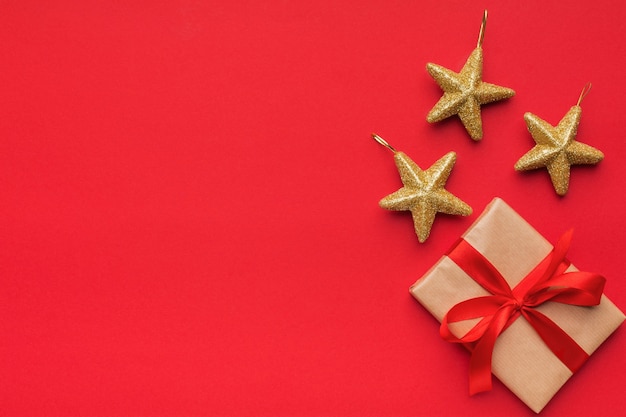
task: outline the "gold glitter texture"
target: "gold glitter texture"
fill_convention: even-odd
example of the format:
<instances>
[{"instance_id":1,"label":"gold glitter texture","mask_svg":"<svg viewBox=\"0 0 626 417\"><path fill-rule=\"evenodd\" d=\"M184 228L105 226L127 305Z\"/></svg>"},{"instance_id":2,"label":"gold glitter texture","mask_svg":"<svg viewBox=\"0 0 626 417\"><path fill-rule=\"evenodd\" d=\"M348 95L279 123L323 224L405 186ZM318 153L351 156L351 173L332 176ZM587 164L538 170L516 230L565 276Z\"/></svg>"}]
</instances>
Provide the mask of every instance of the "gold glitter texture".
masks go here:
<instances>
[{"instance_id":1,"label":"gold glitter texture","mask_svg":"<svg viewBox=\"0 0 626 417\"><path fill-rule=\"evenodd\" d=\"M437 212L455 215L470 215L472 211L471 207L443 188L456 161L456 152L450 152L445 155L429 168L424 171L403 152L394 151L395 162L404 186L397 191L387 196L380 201L380 206L385 209L402 211L406 210L411 211L418 240L422 243L428 238Z\"/></svg>"},{"instance_id":2,"label":"gold glitter texture","mask_svg":"<svg viewBox=\"0 0 626 417\"><path fill-rule=\"evenodd\" d=\"M581 107L577 105L571 108L555 128L537 116L531 113L526 113L524 117L529 131L536 144L532 149L519 159L515 165L517 171L529 170L546 167L557 194L562 196L566 194L569 186L570 172L570 166L580 164L595 164L601 161L604 157L602 152L590 146L575 140L581 115Z\"/></svg>"},{"instance_id":3,"label":"gold glitter texture","mask_svg":"<svg viewBox=\"0 0 626 417\"><path fill-rule=\"evenodd\" d=\"M482 43L487 14L485 10L479 38L478 45L470 55L461 71L457 73L439 65L431 63L427 64L426 69L445 93L427 115L427 122L432 123L440 121L456 114L473 140L480 140L483 136L481 113L481 105L515 96L514 90L488 83L482 81L483 56Z\"/></svg>"}]
</instances>

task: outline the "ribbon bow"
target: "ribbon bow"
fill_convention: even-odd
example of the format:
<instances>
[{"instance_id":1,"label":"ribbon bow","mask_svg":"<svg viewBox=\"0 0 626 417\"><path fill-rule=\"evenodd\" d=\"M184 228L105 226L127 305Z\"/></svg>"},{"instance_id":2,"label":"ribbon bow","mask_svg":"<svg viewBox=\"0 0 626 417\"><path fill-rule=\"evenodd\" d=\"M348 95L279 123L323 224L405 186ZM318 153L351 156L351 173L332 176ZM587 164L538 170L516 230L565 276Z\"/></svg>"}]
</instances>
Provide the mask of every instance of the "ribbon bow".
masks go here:
<instances>
[{"instance_id":1,"label":"ribbon bow","mask_svg":"<svg viewBox=\"0 0 626 417\"><path fill-rule=\"evenodd\" d=\"M589 356L574 340L549 318L534 308L548 301L581 306L599 305L606 278L594 273L584 272L574 272L564 273L570 264L565 258L571 242L573 230L569 230L561 237L552 251L525 277L512 289L497 269L479 252L462 238L447 256L485 289L492 294L463 301L452 307L443 318L440 329L441 336L451 343L473 343L470 364L470 395L480 392L491 390L491 363L493 350L497 337L521 315L526 319L553 353L574 373L579 369ZM458 338L450 332L449 324L475 318L483 318L462 337Z\"/></svg>"}]
</instances>

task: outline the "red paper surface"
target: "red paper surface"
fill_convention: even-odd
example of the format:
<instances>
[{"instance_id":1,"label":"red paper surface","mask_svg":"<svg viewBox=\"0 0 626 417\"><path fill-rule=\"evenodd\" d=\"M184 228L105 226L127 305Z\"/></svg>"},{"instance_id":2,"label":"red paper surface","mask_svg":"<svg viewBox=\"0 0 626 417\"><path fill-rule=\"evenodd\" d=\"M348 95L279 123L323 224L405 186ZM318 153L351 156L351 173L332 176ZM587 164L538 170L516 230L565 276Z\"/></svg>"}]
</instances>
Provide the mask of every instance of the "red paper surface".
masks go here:
<instances>
[{"instance_id":1,"label":"red paper surface","mask_svg":"<svg viewBox=\"0 0 626 417\"><path fill-rule=\"evenodd\" d=\"M124 2L19 0L0 3L0 416L169 416L173 415L346 416L528 416L534 414L498 382L491 393L469 397L467 391L468 352L439 338L437 322L408 294L408 287L444 253L495 195L503 198L553 243L570 226L577 230L569 256L578 267L607 276L606 294L620 307L626 307L623 247L626 161L624 3L620 1L534 2L399 2L377 1L258 2L144 1ZM391 153L371 140L370 132L378 133L425 168L452 149L459 158L446 187L475 208L472 217L438 216L426 244L417 243L410 214L380 210L378 200L401 186ZM476 44L483 8L490 10L484 46L484 80L517 90L513 99L483 107L484 140L474 144L457 118L431 126L424 119L442 93L424 69L430 61L458 71ZM589 80L594 87L585 100L577 140L601 149L607 157L597 167L573 167L569 193L562 199L555 194L546 171L515 173L513 163L534 145L522 117L527 110L556 125ZM619 415L625 407L626 359L622 352L626 334L620 328L545 408L543 415Z\"/></svg>"}]
</instances>

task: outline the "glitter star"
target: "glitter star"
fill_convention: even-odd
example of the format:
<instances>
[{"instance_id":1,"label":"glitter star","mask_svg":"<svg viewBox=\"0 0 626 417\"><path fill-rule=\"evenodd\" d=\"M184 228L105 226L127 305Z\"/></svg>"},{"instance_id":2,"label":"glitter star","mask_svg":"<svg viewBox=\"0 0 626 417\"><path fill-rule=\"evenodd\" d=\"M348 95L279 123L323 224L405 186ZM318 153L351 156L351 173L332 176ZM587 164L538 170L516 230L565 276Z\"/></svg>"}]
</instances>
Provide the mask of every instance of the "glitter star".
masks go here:
<instances>
[{"instance_id":1,"label":"glitter star","mask_svg":"<svg viewBox=\"0 0 626 417\"><path fill-rule=\"evenodd\" d=\"M457 114L473 140L481 140L483 135L480 105L512 97L516 94L514 90L488 83L482 82L483 50L479 45L471 54L459 74L441 66L431 63L427 63L427 70L445 93L427 115L427 122L432 123L437 122Z\"/></svg>"},{"instance_id":2,"label":"glitter star","mask_svg":"<svg viewBox=\"0 0 626 417\"><path fill-rule=\"evenodd\" d=\"M563 196L568 192L571 165L582 164L595 164L601 161L604 157L602 152L590 146L577 141L575 139L581 115L581 107L577 105L571 108L558 124L554 127L532 113L526 113L524 117L529 131L536 144L532 149L519 159L515 165L517 171L529 170L546 167L557 194Z\"/></svg>"},{"instance_id":3,"label":"glitter star","mask_svg":"<svg viewBox=\"0 0 626 417\"><path fill-rule=\"evenodd\" d=\"M394 152L395 162L404 187L382 199L379 204L383 209L403 211L407 210L411 211L414 223L415 231L422 244L429 236L437 212L456 215L468 215L472 213L471 207L443 188L457 159L454 151L445 155L429 168L424 171L406 155L391 148Z\"/></svg>"}]
</instances>

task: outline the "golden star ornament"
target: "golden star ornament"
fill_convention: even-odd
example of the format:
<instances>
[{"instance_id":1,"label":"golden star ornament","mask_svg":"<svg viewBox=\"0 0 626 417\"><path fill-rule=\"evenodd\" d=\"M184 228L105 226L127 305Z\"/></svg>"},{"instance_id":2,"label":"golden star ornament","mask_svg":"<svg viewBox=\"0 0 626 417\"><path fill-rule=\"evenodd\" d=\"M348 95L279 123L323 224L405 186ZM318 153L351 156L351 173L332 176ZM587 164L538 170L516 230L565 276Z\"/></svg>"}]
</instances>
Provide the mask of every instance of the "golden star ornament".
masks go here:
<instances>
[{"instance_id":1,"label":"golden star ornament","mask_svg":"<svg viewBox=\"0 0 626 417\"><path fill-rule=\"evenodd\" d=\"M427 121L431 123L438 122L454 115L458 116L471 138L477 141L483 138L481 111L481 105L512 97L516 94L512 89L488 83L482 81L483 57L482 45L487 16L487 12L485 9L477 46L470 55L461 71L457 73L439 65L431 63L427 64L426 69L445 93L427 115Z\"/></svg>"},{"instance_id":2,"label":"golden star ornament","mask_svg":"<svg viewBox=\"0 0 626 417\"><path fill-rule=\"evenodd\" d=\"M556 193L561 196L565 195L569 189L570 169L571 165L584 164L595 164L601 161L604 157L603 153L595 148L575 140L581 115L580 103L591 87L589 83L582 92L577 105L572 107L555 127L533 114L528 112L524 116L529 131L536 144L533 148L519 159L515 165L517 171L529 170L546 167L549 174Z\"/></svg>"},{"instance_id":3,"label":"golden star ornament","mask_svg":"<svg viewBox=\"0 0 626 417\"><path fill-rule=\"evenodd\" d=\"M379 203L381 207L389 210L406 211L411 211L414 223L414 227L420 243L424 242L429 237L435 217L438 212L449 214L466 216L472 214L472 208L444 188L446 182L456 161L456 152L449 152L427 169L423 170L403 152L397 151L378 135L373 134L372 137L379 143L393 151L395 163L400 175L403 187L397 191L383 198Z\"/></svg>"}]
</instances>

